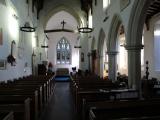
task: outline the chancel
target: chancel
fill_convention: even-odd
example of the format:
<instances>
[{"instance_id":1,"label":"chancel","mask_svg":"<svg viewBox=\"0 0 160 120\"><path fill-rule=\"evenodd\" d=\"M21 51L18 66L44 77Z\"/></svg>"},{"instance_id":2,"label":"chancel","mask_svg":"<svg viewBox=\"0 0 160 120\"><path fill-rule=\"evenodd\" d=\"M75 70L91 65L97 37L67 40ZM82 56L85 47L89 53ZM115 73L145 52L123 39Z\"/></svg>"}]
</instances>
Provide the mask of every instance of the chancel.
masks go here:
<instances>
[{"instance_id":1,"label":"chancel","mask_svg":"<svg viewBox=\"0 0 160 120\"><path fill-rule=\"evenodd\" d=\"M0 0L0 91L0 120L103 120L145 120L160 120L160 55L160 0L66 0Z\"/></svg>"}]
</instances>

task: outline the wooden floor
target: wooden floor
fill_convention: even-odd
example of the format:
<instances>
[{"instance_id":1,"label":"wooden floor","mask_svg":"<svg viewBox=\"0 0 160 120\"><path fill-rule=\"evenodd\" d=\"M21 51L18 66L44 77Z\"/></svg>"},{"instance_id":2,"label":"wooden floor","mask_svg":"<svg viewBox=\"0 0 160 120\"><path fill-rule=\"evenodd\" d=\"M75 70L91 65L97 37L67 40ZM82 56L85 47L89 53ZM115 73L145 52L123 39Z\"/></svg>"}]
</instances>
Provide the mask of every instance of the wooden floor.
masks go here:
<instances>
[{"instance_id":1,"label":"wooden floor","mask_svg":"<svg viewBox=\"0 0 160 120\"><path fill-rule=\"evenodd\" d=\"M55 85L55 91L48 106L44 112L44 114L42 116L41 120L77 120L76 115L76 113L74 109L72 97L70 93L69 86L69 82L57 82Z\"/></svg>"}]
</instances>

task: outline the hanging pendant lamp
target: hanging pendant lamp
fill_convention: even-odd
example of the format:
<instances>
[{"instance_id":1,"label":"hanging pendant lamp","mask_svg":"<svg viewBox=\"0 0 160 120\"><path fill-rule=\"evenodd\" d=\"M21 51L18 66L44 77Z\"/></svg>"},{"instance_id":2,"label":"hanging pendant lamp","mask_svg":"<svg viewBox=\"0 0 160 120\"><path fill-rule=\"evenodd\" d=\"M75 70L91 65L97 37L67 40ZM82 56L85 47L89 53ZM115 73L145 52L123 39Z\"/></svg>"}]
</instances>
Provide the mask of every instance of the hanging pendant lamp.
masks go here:
<instances>
[{"instance_id":1,"label":"hanging pendant lamp","mask_svg":"<svg viewBox=\"0 0 160 120\"><path fill-rule=\"evenodd\" d=\"M78 30L80 33L91 33L93 30L93 28L88 27L88 25L85 27L79 27Z\"/></svg>"},{"instance_id":2,"label":"hanging pendant lamp","mask_svg":"<svg viewBox=\"0 0 160 120\"><path fill-rule=\"evenodd\" d=\"M29 23L27 21L22 28L21 26L20 29L20 30L24 32L35 32L36 30L36 28L35 27L31 27Z\"/></svg>"},{"instance_id":3,"label":"hanging pendant lamp","mask_svg":"<svg viewBox=\"0 0 160 120\"><path fill-rule=\"evenodd\" d=\"M20 30L24 32L35 32L36 30L36 28L35 27L31 27L29 22L25 22L24 26L20 27ZM29 14L29 2L28 5L28 13L27 17L31 16ZM26 17L26 19L27 19L27 18ZM32 22L33 24L33 21Z\"/></svg>"}]
</instances>

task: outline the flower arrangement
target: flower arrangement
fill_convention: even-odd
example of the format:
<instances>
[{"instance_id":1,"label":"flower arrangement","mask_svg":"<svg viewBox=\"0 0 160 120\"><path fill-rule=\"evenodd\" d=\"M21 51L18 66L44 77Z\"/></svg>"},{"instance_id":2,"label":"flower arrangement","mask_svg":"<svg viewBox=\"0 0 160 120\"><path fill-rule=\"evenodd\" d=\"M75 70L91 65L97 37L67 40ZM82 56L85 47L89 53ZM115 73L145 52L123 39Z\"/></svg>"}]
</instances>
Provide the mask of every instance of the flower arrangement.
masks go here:
<instances>
[{"instance_id":1,"label":"flower arrangement","mask_svg":"<svg viewBox=\"0 0 160 120\"><path fill-rule=\"evenodd\" d=\"M48 68L52 68L53 66L51 62L49 62L48 67Z\"/></svg>"}]
</instances>

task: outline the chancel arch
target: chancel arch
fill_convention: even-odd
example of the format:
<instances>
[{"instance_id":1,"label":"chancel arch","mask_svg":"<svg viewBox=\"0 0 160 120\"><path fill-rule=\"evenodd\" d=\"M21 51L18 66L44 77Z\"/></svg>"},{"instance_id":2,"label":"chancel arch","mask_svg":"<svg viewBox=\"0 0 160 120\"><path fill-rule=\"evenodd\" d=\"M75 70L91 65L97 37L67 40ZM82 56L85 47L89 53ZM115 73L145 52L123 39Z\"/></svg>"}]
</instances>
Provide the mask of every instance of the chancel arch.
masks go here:
<instances>
[{"instance_id":1,"label":"chancel arch","mask_svg":"<svg viewBox=\"0 0 160 120\"><path fill-rule=\"evenodd\" d=\"M51 10L50 11L47 15L47 16L44 21L44 26L46 26L48 21L49 21L50 18L56 14L61 11L64 11L70 14L74 17L78 24L79 26L82 22L82 21L77 12L74 12L76 11L68 6L64 5L59 5L61 6L58 6Z\"/></svg>"},{"instance_id":2,"label":"chancel arch","mask_svg":"<svg viewBox=\"0 0 160 120\"><path fill-rule=\"evenodd\" d=\"M52 69L63 68L67 68L72 71L72 67L76 67L78 70L79 66L79 54L78 54L80 49L73 47L77 45L77 41L79 40L79 34L73 31L76 30L77 30L78 23L76 19L76 18L66 11L64 11L62 10L53 15L48 21L45 28L46 29L48 38L49 38L48 43L50 47L48 49L48 60L53 63L54 68ZM65 29L72 32L70 32L62 31ZM62 49L60 48L65 47ZM63 42L64 39L64 44ZM63 15L63 19L62 17ZM67 48L68 46L68 50Z\"/></svg>"}]
</instances>

